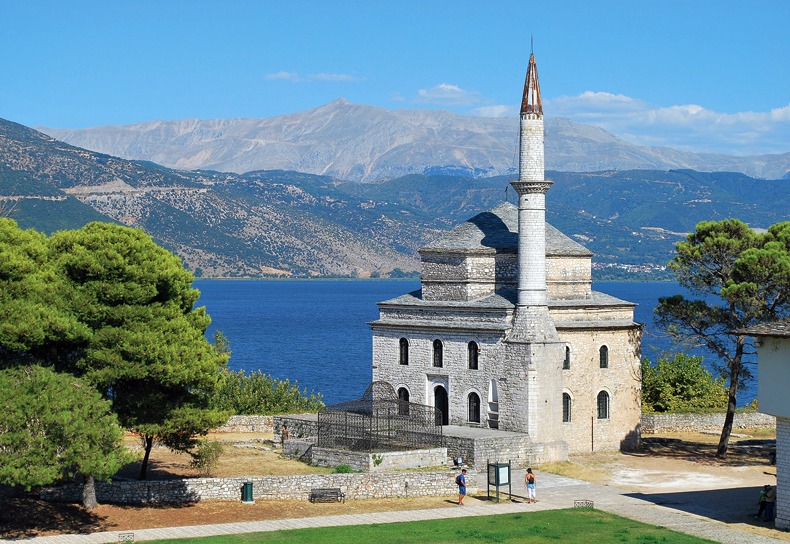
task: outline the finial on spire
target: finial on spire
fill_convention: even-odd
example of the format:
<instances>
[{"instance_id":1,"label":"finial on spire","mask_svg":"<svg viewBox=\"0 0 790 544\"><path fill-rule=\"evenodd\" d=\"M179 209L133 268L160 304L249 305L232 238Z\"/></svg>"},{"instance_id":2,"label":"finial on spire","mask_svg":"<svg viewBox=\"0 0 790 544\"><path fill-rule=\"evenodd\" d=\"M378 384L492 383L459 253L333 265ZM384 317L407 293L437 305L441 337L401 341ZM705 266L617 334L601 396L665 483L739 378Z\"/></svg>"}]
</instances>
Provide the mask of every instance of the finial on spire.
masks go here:
<instances>
[{"instance_id":1,"label":"finial on spire","mask_svg":"<svg viewBox=\"0 0 790 544\"><path fill-rule=\"evenodd\" d=\"M533 56L534 52L534 37L531 33L530 39L531 49L531 56Z\"/></svg>"},{"instance_id":2,"label":"finial on spire","mask_svg":"<svg viewBox=\"0 0 790 544\"><path fill-rule=\"evenodd\" d=\"M531 53L524 88L521 110L521 115L535 113L542 115L542 107L536 62L535 63L534 53Z\"/></svg>"}]
</instances>

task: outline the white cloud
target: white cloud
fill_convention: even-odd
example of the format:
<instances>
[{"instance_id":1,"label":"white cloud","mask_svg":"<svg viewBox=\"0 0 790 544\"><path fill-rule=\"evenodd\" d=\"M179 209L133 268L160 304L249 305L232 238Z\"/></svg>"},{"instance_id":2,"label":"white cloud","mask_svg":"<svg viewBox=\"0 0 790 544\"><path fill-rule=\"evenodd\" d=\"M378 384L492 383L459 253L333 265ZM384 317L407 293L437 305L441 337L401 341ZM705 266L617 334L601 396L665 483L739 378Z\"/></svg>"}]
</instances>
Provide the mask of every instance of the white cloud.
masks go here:
<instances>
[{"instance_id":1,"label":"white cloud","mask_svg":"<svg viewBox=\"0 0 790 544\"><path fill-rule=\"evenodd\" d=\"M286 80L294 82L299 82L300 80L298 74L291 72L284 71L280 71L275 73L269 73L264 77L268 80Z\"/></svg>"},{"instance_id":2,"label":"white cloud","mask_svg":"<svg viewBox=\"0 0 790 544\"><path fill-rule=\"evenodd\" d=\"M478 92L465 90L456 85L445 83L441 83L429 89L419 89L415 101L419 103L440 105L449 107L456 106L469 106L480 103L483 99Z\"/></svg>"},{"instance_id":3,"label":"white cloud","mask_svg":"<svg viewBox=\"0 0 790 544\"><path fill-rule=\"evenodd\" d=\"M361 78L353 75L347 74L317 73L319 74L309 74L306 78L310 80L325 81L359 81Z\"/></svg>"},{"instance_id":4,"label":"white cloud","mask_svg":"<svg viewBox=\"0 0 790 544\"><path fill-rule=\"evenodd\" d=\"M265 80L283 80L290 81L294 83L300 83L317 81L332 82L352 82L364 79L350 74L322 73L308 74L302 78L297 72L279 71L280 72L266 74Z\"/></svg>"},{"instance_id":5,"label":"white cloud","mask_svg":"<svg viewBox=\"0 0 790 544\"><path fill-rule=\"evenodd\" d=\"M518 107L510 105L491 105L489 106L483 106L476 108L472 111L473 115L481 117L497 118L506 117L514 117L518 115Z\"/></svg>"},{"instance_id":6,"label":"white cloud","mask_svg":"<svg viewBox=\"0 0 790 544\"><path fill-rule=\"evenodd\" d=\"M549 116L567 117L579 122L597 125L614 134L639 145L663 146L696 151L742 155L762 153L783 153L790 150L790 104L765 112L748 111L732 113L717 112L696 104L688 104L660 107L623 95L588 91L576 96L564 96L544 101L544 111Z\"/></svg>"}]
</instances>

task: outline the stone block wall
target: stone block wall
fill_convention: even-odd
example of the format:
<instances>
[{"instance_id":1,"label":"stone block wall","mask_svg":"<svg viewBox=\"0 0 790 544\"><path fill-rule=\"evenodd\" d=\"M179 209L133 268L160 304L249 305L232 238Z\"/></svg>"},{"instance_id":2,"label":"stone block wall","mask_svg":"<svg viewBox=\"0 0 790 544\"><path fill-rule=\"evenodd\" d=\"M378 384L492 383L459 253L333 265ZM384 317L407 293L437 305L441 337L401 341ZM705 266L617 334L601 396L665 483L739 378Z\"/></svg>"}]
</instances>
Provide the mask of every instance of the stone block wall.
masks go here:
<instances>
[{"instance_id":1,"label":"stone block wall","mask_svg":"<svg viewBox=\"0 0 790 544\"><path fill-rule=\"evenodd\" d=\"M488 462L511 462L515 468L523 468L547 461L545 449L542 444L532 444L527 434L517 435L510 434L499 437L485 438L469 438L450 436L445 436L445 441L450 458L461 456L467 466L474 467L480 471L484 471Z\"/></svg>"},{"instance_id":2,"label":"stone block wall","mask_svg":"<svg viewBox=\"0 0 790 544\"><path fill-rule=\"evenodd\" d=\"M225 425L215 430L215 432L250 433L273 432L274 422L274 416L264 416L234 415L229 418Z\"/></svg>"},{"instance_id":3,"label":"stone block wall","mask_svg":"<svg viewBox=\"0 0 790 544\"><path fill-rule=\"evenodd\" d=\"M307 500L312 488L340 488L350 500L427 496L452 496L458 492L454 481L457 471L442 470L433 472L375 472L369 473L220 478L203 478L155 481L126 481L96 482L97 499L103 503L154 504L159 503L215 501L240 501L242 487L245 482L253 483L253 499L258 500ZM75 483L43 490L40 495L43 500L77 502L81 497L81 487ZM468 474L468 486L470 494L478 491L478 475L471 470Z\"/></svg>"},{"instance_id":4,"label":"stone block wall","mask_svg":"<svg viewBox=\"0 0 790 544\"><path fill-rule=\"evenodd\" d=\"M777 442L776 453L777 494L776 496L775 527L778 529L786 530L790 529L790 419L782 417L776 417Z\"/></svg>"},{"instance_id":5,"label":"stone block wall","mask_svg":"<svg viewBox=\"0 0 790 544\"><path fill-rule=\"evenodd\" d=\"M312 465L332 467L347 463L353 470L370 471L379 471L415 468L427 468L447 465L447 448L436 448L416 450L384 452L377 453L361 452L324 448L313 446L310 453L310 461Z\"/></svg>"},{"instance_id":6,"label":"stone block wall","mask_svg":"<svg viewBox=\"0 0 790 544\"><path fill-rule=\"evenodd\" d=\"M675 431L690 431L713 430L720 431L724 423L725 413L712 413L710 414L642 414L641 419L642 434L653 434L658 432ZM771 415L754 412L748 413L736 413L733 423L733 429L743 428L770 427L777 425L777 435L778 433L778 419Z\"/></svg>"}]
</instances>

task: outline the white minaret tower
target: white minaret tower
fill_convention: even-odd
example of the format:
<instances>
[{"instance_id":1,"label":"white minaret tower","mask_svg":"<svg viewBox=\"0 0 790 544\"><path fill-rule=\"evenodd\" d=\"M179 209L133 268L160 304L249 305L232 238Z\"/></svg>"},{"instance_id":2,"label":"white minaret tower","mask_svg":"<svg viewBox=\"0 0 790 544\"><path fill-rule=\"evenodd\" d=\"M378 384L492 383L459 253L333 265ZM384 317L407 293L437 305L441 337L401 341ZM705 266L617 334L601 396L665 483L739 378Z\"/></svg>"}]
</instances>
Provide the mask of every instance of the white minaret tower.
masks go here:
<instances>
[{"instance_id":1,"label":"white minaret tower","mask_svg":"<svg viewBox=\"0 0 790 544\"><path fill-rule=\"evenodd\" d=\"M544 168L544 123L537 69L534 54L531 54L524 87L520 116L519 180L510 183L519 196L518 209L519 226L518 239L518 299L513 328L511 332L511 341L543 341L556 342L558 338L554 325L548 313L546 276L545 195L553 183L545 179Z\"/></svg>"}]
</instances>

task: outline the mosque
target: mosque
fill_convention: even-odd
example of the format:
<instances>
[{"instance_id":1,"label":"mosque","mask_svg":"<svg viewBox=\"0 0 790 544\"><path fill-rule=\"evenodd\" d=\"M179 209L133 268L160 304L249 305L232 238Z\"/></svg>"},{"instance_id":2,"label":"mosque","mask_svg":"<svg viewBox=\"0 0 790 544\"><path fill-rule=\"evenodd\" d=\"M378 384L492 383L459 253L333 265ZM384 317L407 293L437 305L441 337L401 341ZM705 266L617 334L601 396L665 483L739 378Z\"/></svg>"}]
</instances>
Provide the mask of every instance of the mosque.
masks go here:
<instances>
[{"instance_id":1,"label":"mosque","mask_svg":"<svg viewBox=\"0 0 790 544\"><path fill-rule=\"evenodd\" d=\"M519 178L510 184L518 195L518 207L506 202L474 216L419 251L422 266L421 289L378 304L379 318L371 323L373 342L372 365L373 380L390 384L400 399L436 407L448 429L478 428L521 437L529 452L525 462L535 463L567 459L568 454L630 447L639 442L641 406L641 324L634 321L635 304L592 290L592 252L545 222L545 195L553 184L544 175L544 124L537 68L533 53L529 61L520 113Z\"/></svg>"}]
</instances>

